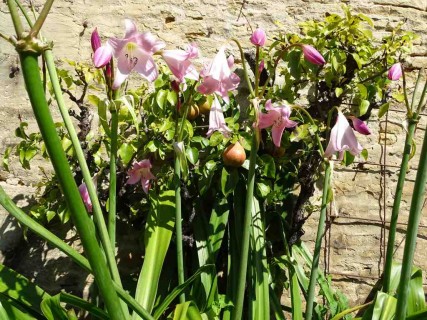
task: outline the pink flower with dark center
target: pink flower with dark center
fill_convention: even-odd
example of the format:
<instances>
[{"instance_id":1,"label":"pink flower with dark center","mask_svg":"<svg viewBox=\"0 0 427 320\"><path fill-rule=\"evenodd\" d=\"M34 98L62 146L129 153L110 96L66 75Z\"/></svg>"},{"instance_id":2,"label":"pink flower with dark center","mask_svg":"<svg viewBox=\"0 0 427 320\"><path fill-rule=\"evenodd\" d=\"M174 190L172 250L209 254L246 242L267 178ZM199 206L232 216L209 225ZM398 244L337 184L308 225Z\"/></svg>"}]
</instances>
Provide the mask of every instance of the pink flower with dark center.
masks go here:
<instances>
[{"instance_id":1,"label":"pink flower with dark center","mask_svg":"<svg viewBox=\"0 0 427 320\"><path fill-rule=\"evenodd\" d=\"M129 178L126 183L129 184L135 184L140 181L144 192L145 192L147 195L150 188L150 180L155 179L155 177L151 172L152 165L151 164L150 160L146 159L142 160L142 161L134 163L132 167L128 172Z\"/></svg>"},{"instance_id":2,"label":"pink flower with dark center","mask_svg":"<svg viewBox=\"0 0 427 320\"><path fill-rule=\"evenodd\" d=\"M272 126L272 133L273 143L279 148L281 144L281 139L285 128L293 128L298 124L294 121L289 119L291 112L291 107L285 104L277 107L273 107L271 100L268 100L265 105L265 109L269 112L259 114L259 119L258 126L260 130Z\"/></svg>"},{"instance_id":3,"label":"pink flower with dark center","mask_svg":"<svg viewBox=\"0 0 427 320\"><path fill-rule=\"evenodd\" d=\"M210 94L215 93L219 94L226 103L230 103L229 102L228 92L232 90L236 89L240 81L240 79L236 74L231 72L233 61L227 59L225 54L224 47L222 47L209 65L204 68L200 74L203 78L202 82L197 89L200 93L205 94Z\"/></svg>"},{"instance_id":4,"label":"pink flower with dark center","mask_svg":"<svg viewBox=\"0 0 427 320\"><path fill-rule=\"evenodd\" d=\"M400 63L396 63L389 69L388 74L388 79L395 81L400 79L402 75L402 67Z\"/></svg>"},{"instance_id":5,"label":"pink flower with dark center","mask_svg":"<svg viewBox=\"0 0 427 320\"><path fill-rule=\"evenodd\" d=\"M305 60L317 65L321 65L325 64L325 61L322 55L313 47L309 45L305 44L303 44L302 47L303 53Z\"/></svg>"},{"instance_id":6,"label":"pink flower with dark center","mask_svg":"<svg viewBox=\"0 0 427 320\"><path fill-rule=\"evenodd\" d=\"M329 142L324 154L325 157L330 157L335 153L339 152L339 160L343 160L344 152L348 151L354 156L358 155L363 149L361 145L358 142L353 130L350 125L346 117L339 110L336 123L332 129Z\"/></svg>"},{"instance_id":7,"label":"pink flower with dark center","mask_svg":"<svg viewBox=\"0 0 427 320\"><path fill-rule=\"evenodd\" d=\"M350 116L348 117L352 122L353 126L356 131L364 135L369 135L371 134L370 130L366 124L365 122L354 116Z\"/></svg>"},{"instance_id":8,"label":"pink flower with dark center","mask_svg":"<svg viewBox=\"0 0 427 320\"><path fill-rule=\"evenodd\" d=\"M92 58L94 64L96 68L101 68L107 65L111 60L113 55L113 51L111 47L108 43L106 45L102 46L101 40L99 34L97 30L97 28L94 28L96 29L92 32L91 39L91 45L94 52L94 54Z\"/></svg>"},{"instance_id":9,"label":"pink flower with dark center","mask_svg":"<svg viewBox=\"0 0 427 320\"><path fill-rule=\"evenodd\" d=\"M209 129L207 133L208 137L214 133L212 132L219 131L226 137L233 131L226 125L221 105L217 97L215 96L214 95L214 100L211 107L209 114Z\"/></svg>"},{"instance_id":10,"label":"pink flower with dark center","mask_svg":"<svg viewBox=\"0 0 427 320\"><path fill-rule=\"evenodd\" d=\"M266 34L264 30L260 28L257 28L253 33L250 38L251 43L257 46L264 46L266 41Z\"/></svg>"},{"instance_id":11,"label":"pink flower with dark center","mask_svg":"<svg viewBox=\"0 0 427 320\"><path fill-rule=\"evenodd\" d=\"M186 50L165 50L162 52L162 56L165 61L173 74L177 78L179 82L185 82L184 78L195 80L197 81L199 77L198 72L189 60L198 57L198 47L194 44L190 44Z\"/></svg>"},{"instance_id":12,"label":"pink flower with dark center","mask_svg":"<svg viewBox=\"0 0 427 320\"><path fill-rule=\"evenodd\" d=\"M108 42L111 47L112 47L114 55L118 60L117 64L118 68L116 72L113 85L113 89L118 89L128 76L133 69L147 80L151 82L155 80L158 75L158 71L152 55L163 48L166 45L161 41L157 40L154 35L149 32L138 33L135 23L128 19L125 20L126 32L123 39L114 38L110 38Z\"/></svg>"},{"instance_id":13,"label":"pink flower with dark center","mask_svg":"<svg viewBox=\"0 0 427 320\"><path fill-rule=\"evenodd\" d=\"M92 203L89 195L87 187L85 183L82 183L79 187L79 192L84 203L88 212L92 212L93 206L92 208Z\"/></svg>"}]
</instances>

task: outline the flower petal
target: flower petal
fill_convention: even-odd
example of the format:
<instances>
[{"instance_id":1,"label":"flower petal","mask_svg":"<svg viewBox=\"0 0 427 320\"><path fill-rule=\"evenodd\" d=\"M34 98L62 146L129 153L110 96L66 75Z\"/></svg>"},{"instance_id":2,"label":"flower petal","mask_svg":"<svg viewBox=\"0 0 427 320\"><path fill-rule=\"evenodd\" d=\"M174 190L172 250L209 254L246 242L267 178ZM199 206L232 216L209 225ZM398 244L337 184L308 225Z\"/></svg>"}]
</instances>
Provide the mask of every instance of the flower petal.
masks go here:
<instances>
[{"instance_id":1,"label":"flower petal","mask_svg":"<svg viewBox=\"0 0 427 320\"><path fill-rule=\"evenodd\" d=\"M117 90L127 78L128 76L128 74L125 74L121 73L119 69L116 69L114 81L112 85L112 89Z\"/></svg>"},{"instance_id":2,"label":"flower petal","mask_svg":"<svg viewBox=\"0 0 427 320\"><path fill-rule=\"evenodd\" d=\"M137 28L135 24L132 20L128 19L125 19L125 35L124 37L125 39L130 38L136 34L137 32Z\"/></svg>"},{"instance_id":3,"label":"flower petal","mask_svg":"<svg viewBox=\"0 0 427 320\"><path fill-rule=\"evenodd\" d=\"M136 50L135 55L137 59L136 65L135 65L134 69L141 75L146 79L151 82L152 82L157 79L158 75L158 72L157 67L153 59L150 55L145 54L142 50Z\"/></svg>"},{"instance_id":4,"label":"flower petal","mask_svg":"<svg viewBox=\"0 0 427 320\"><path fill-rule=\"evenodd\" d=\"M147 53L149 53L153 54L162 49L167 45L165 43L161 41L156 39L156 38L152 33L148 32L144 32L144 33L138 35L137 40L138 45L144 49Z\"/></svg>"},{"instance_id":5,"label":"flower petal","mask_svg":"<svg viewBox=\"0 0 427 320\"><path fill-rule=\"evenodd\" d=\"M107 43L107 45L101 46L97 49L96 50L93 56L93 62L96 68L101 68L108 64L111 60L113 55L113 51L111 46Z\"/></svg>"}]
</instances>

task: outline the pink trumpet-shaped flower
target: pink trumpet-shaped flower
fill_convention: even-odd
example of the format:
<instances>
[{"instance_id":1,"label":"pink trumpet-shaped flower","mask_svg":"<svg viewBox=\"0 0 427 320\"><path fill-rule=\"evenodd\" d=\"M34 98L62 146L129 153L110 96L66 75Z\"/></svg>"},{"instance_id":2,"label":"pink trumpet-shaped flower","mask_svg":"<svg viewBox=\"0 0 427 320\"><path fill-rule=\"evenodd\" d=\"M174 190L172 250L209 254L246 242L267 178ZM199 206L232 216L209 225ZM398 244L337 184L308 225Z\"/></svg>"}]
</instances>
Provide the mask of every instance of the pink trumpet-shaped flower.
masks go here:
<instances>
[{"instance_id":1,"label":"pink trumpet-shaped flower","mask_svg":"<svg viewBox=\"0 0 427 320\"><path fill-rule=\"evenodd\" d=\"M402 75L402 67L400 63L394 63L390 69L389 68L388 75L388 79L395 81L400 79Z\"/></svg>"},{"instance_id":2,"label":"pink trumpet-shaped flower","mask_svg":"<svg viewBox=\"0 0 427 320\"><path fill-rule=\"evenodd\" d=\"M350 125L346 117L339 111L336 123L332 129L329 142L324 154L325 157L330 157L337 152L339 152L339 159L342 160L345 152L347 149L354 156L358 155L363 149L361 145L358 142L353 130Z\"/></svg>"},{"instance_id":3,"label":"pink trumpet-shaped flower","mask_svg":"<svg viewBox=\"0 0 427 320\"><path fill-rule=\"evenodd\" d=\"M144 160L134 163L132 167L128 172L129 178L127 181L127 184L135 184L140 181L144 192L145 192L147 195L150 188L150 180L155 179L155 177L151 172L151 170L152 166L150 161L151 160L145 159Z\"/></svg>"},{"instance_id":4,"label":"pink trumpet-shaped flower","mask_svg":"<svg viewBox=\"0 0 427 320\"><path fill-rule=\"evenodd\" d=\"M186 50L165 50L162 52L162 56L165 61L173 74L177 78L179 82L185 82L184 78L192 79L197 81L199 77L198 72L189 60L198 57L198 47L194 44L190 44Z\"/></svg>"},{"instance_id":5,"label":"pink trumpet-shaped flower","mask_svg":"<svg viewBox=\"0 0 427 320\"><path fill-rule=\"evenodd\" d=\"M308 61L312 63L317 65L321 65L325 64L325 61L322 55L313 47L309 45L305 44L303 44L302 47L304 58Z\"/></svg>"},{"instance_id":6,"label":"pink trumpet-shaped flower","mask_svg":"<svg viewBox=\"0 0 427 320\"><path fill-rule=\"evenodd\" d=\"M257 28L253 33L250 38L251 43L257 46L264 46L266 41L266 34L264 30L260 28Z\"/></svg>"},{"instance_id":7,"label":"pink trumpet-shaped flower","mask_svg":"<svg viewBox=\"0 0 427 320\"><path fill-rule=\"evenodd\" d=\"M212 132L219 131L225 136L227 136L233 131L226 125L221 105L217 97L215 96L214 95L214 100L211 107L209 115L209 129L207 133L208 137L214 133Z\"/></svg>"},{"instance_id":8,"label":"pink trumpet-shaped flower","mask_svg":"<svg viewBox=\"0 0 427 320\"><path fill-rule=\"evenodd\" d=\"M85 183L82 183L79 187L79 192L84 203L88 212L92 212L93 206L92 208L92 203L89 195L87 187Z\"/></svg>"},{"instance_id":9,"label":"pink trumpet-shaped flower","mask_svg":"<svg viewBox=\"0 0 427 320\"><path fill-rule=\"evenodd\" d=\"M109 38L109 45L112 47L114 55L118 60L118 69L116 72L113 85L113 89L118 89L120 86L126 79L133 69L150 82L154 81L158 75L158 71L152 55L164 47L166 45L161 41L157 40L154 35L149 32L138 33L135 23L128 19L125 20L126 32L123 39L113 38Z\"/></svg>"},{"instance_id":10,"label":"pink trumpet-shaped flower","mask_svg":"<svg viewBox=\"0 0 427 320\"><path fill-rule=\"evenodd\" d=\"M236 74L231 72L230 68L232 67L232 61L227 59L225 54L224 47L222 47L209 65L204 68L200 74L203 78L202 83L198 86L198 91L204 94L209 94L216 93L220 95L227 104L229 101L228 92L234 89L236 89L240 81L240 79Z\"/></svg>"},{"instance_id":11,"label":"pink trumpet-shaped flower","mask_svg":"<svg viewBox=\"0 0 427 320\"><path fill-rule=\"evenodd\" d=\"M106 45L102 46L101 40L99 34L97 30L97 28L94 28L96 29L92 32L91 39L91 45L94 53L93 58L93 62L96 68L101 68L107 65L111 60L113 55L113 51L111 47L108 43Z\"/></svg>"},{"instance_id":12,"label":"pink trumpet-shaped flower","mask_svg":"<svg viewBox=\"0 0 427 320\"><path fill-rule=\"evenodd\" d=\"M366 124L365 122L354 116L350 116L348 117L352 122L353 126L356 131L364 135L370 135L371 133L371 132L369 128Z\"/></svg>"},{"instance_id":13,"label":"pink trumpet-shaped flower","mask_svg":"<svg viewBox=\"0 0 427 320\"><path fill-rule=\"evenodd\" d=\"M294 121L289 119L291 112L290 106L286 105L275 107L272 106L271 100L268 100L265 105L265 107L268 112L267 114L260 112L258 125L259 129L263 129L272 126L272 133L273 143L279 148L281 144L281 139L285 128L293 128L298 124Z\"/></svg>"}]
</instances>

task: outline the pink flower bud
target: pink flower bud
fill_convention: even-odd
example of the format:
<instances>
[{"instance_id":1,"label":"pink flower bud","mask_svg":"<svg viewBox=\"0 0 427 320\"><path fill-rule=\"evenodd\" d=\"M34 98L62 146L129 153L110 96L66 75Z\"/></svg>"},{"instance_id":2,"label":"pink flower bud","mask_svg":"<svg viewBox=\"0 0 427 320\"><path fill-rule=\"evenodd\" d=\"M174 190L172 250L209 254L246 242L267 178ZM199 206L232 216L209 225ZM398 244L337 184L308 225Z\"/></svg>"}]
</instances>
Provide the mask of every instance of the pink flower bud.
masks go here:
<instances>
[{"instance_id":1,"label":"pink flower bud","mask_svg":"<svg viewBox=\"0 0 427 320\"><path fill-rule=\"evenodd\" d=\"M309 45L303 44L302 47L303 52L304 56L305 59L310 62L317 65L321 65L325 64L325 61L322 55L313 47Z\"/></svg>"},{"instance_id":2,"label":"pink flower bud","mask_svg":"<svg viewBox=\"0 0 427 320\"><path fill-rule=\"evenodd\" d=\"M95 52L100 46L101 48L101 40L99 34L97 30L97 28L96 27L92 33L91 38L91 44L93 52Z\"/></svg>"},{"instance_id":3,"label":"pink flower bud","mask_svg":"<svg viewBox=\"0 0 427 320\"><path fill-rule=\"evenodd\" d=\"M261 61L258 68L259 73L260 73L264 70L265 66L264 60L261 60Z\"/></svg>"},{"instance_id":4,"label":"pink flower bud","mask_svg":"<svg viewBox=\"0 0 427 320\"><path fill-rule=\"evenodd\" d=\"M250 38L251 43L257 46L264 46L264 45L266 41L266 34L264 30L260 28L259 28L255 30Z\"/></svg>"},{"instance_id":5,"label":"pink flower bud","mask_svg":"<svg viewBox=\"0 0 427 320\"><path fill-rule=\"evenodd\" d=\"M358 132L364 135L369 135L371 134L370 130L366 124L365 122L354 116L349 116L349 118L352 122L354 129Z\"/></svg>"},{"instance_id":6,"label":"pink flower bud","mask_svg":"<svg viewBox=\"0 0 427 320\"><path fill-rule=\"evenodd\" d=\"M393 81L399 80L402 75L402 67L400 63L396 63L389 69L388 74L388 79L392 80Z\"/></svg>"}]
</instances>

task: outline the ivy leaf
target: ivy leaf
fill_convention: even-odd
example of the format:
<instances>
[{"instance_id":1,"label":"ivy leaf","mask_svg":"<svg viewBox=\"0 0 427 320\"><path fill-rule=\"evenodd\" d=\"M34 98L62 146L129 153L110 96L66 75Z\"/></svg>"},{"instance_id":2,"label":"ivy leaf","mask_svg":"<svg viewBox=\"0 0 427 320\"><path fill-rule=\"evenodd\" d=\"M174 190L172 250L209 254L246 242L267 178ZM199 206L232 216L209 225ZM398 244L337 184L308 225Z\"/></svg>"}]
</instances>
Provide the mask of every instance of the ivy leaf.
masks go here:
<instances>
[{"instance_id":1,"label":"ivy leaf","mask_svg":"<svg viewBox=\"0 0 427 320\"><path fill-rule=\"evenodd\" d=\"M185 152L186 152L186 155L189 162L194 165L197 163L199 157L199 153L197 148L187 148Z\"/></svg>"},{"instance_id":2,"label":"ivy leaf","mask_svg":"<svg viewBox=\"0 0 427 320\"><path fill-rule=\"evenodd\" d=\"M132 145L125 143L123 143L120 147L118 151L118 153L124 165L126 166L132 158L133 155L135 151Z\"/></svg>"},{"instance_id":3,"label":"ivy leaf","mask_svg":"<svg viewBox=\"0 0 427 320\"><path fill-rule=\"evenodd\" d=\"M263 175L268 178L275 178L276 170L275 162L273 157L272 156L268 154L265 154L261 156L261 160L263 161L262 172Z\"/></svg>"},{"instance_id":4,"label":"ivy leaf","mask_svg":"<svg viewBox=\"0 0 427 320\"><path fill-rule=\"evenodd\" d=\"M370 104L371 103L367 100L362 100L359 106L359 114L360 116L364 115L367 111Z\"/></svg>"},{"instance_id":5,"label":"ivy leaf","mask_svg":"<svg viewBox=\"0 0 427 320\"><path fill-rule=\"evenodd\" d=\"M335 93L336 97L340 97L343 92L343 89L339 87L335 88Z\"/></svg>"},{"instance_id":6,"label":"ivy leaf","mask_svg":"<svg viewBox=\"0 0 427 320\"><path fill-rule=\"evenodd\" d=\"M237 184L239 180L238 171L234 168L228 169L224 167L222 170L221 177L221 190L224 196L228 196L235 189Z\"/></svg>"},{"instance_id":7,"label":"ivy leaf","mask_svg":"<svg viewBox=\"0 0 427 320\"><path fill-rule=\"evenodd\" d=\"M389 109L390 103L388 102L380 106L378 114L378 118L382 118L387 112Z\"/></svg>"}]
</instances>

